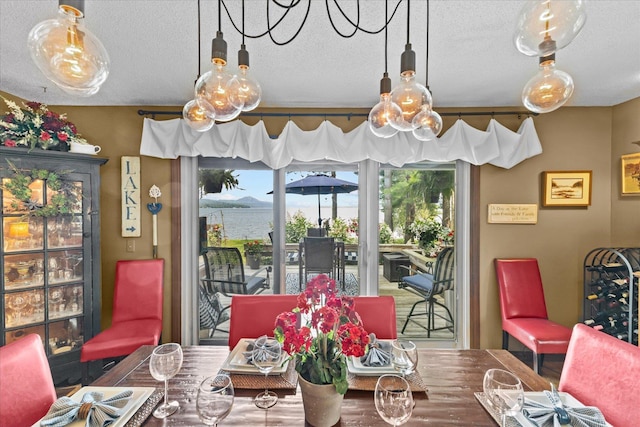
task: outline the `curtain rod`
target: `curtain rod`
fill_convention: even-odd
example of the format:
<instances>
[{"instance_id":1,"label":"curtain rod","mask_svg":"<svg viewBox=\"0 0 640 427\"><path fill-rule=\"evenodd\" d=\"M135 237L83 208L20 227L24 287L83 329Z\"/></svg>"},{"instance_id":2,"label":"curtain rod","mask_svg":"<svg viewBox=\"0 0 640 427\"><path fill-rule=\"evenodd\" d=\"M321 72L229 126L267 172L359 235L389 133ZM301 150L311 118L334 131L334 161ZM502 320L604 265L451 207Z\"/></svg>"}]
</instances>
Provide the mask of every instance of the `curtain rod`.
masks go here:
<instances>
[{"instance_id":1,"label":"curtain rod","mask_svg":"<svg viewBox=\"0 0 640 427\"><path fill-rule=\"evenodd\" d=\"M349 121L351 117L368 117L368 113L284 113L266 112L262 113L256 112L245 112L240 115L240 117L300 117L347 117ZM540 114L529 111L492 111L490 112L438 112L442 116L458 117L467 116L494 116L503 115L532 116L537 116ZM183 111L170 111L144 110L140 109L137 114L141 116L151 115L153 119L157 115L172 115L181 116Z\"/></svg>"}]
</instances>

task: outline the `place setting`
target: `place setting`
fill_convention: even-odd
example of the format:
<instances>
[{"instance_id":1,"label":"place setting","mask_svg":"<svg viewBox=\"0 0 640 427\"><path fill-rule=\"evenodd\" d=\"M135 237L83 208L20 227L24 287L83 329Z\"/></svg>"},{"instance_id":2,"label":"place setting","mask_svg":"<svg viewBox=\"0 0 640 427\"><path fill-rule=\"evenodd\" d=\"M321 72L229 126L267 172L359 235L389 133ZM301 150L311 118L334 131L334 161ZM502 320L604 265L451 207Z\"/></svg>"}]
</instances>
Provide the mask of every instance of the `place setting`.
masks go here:
<instances>
[{"instance_id":1,"label":"place setting","mask_svg":"<svg viewBox=\"0 0 640 427\"><path fill-rule=\"evenodd\" d=\"M293 363L282 350L281 344L271 337L263 336L254 339L244 338L239 341L220 368L220 373L229 375L237 389L262 389L267 388L296 391L297 383L297 373Z\"/></svg>"},{"instance_id":2,"label":"place setting","mask_svg":"<svg viewBox=\"0 0 640 427\"><path fill-rule=\"evenodd\" d=\"M416 345L412 341L399 339L393 340L379 340L371 333L368 352L362 357L350 356L347 361L349 389L371 391L375 390L378 378L383 375L400 374L410 385L413 392L427 392L427 388L420 375L416 370L418 363L418 353Z\"/></svg>"},{"instance_id":3,"label":"place setting","mask_svg":"<svg viewBox=\"0 0 640 427\"><path fill-rule=\"evenodd\" d=\"M498 424L502 427L546 427L565 426L588 427L611 427L598 408L584 405L568 393L558 391L553 383L550 383L550 390L545 390L541 392L525 392L521 380L515 375L508 371L500 369L488 369L485 374L483 381L483 392L474 393L476 398Z\"/></svg>"}]
</instances>

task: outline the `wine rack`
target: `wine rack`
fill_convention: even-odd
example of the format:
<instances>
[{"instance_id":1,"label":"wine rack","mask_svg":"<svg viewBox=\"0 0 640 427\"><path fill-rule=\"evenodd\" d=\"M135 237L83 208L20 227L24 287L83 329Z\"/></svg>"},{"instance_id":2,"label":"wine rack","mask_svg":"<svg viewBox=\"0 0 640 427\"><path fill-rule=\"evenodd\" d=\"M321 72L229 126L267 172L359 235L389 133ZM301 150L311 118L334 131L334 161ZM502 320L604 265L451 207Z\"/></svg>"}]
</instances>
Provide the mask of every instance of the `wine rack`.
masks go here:
<instances>
[{"instance_id":1,"label":"wine rack","mask_svg":"<svg viewBox=\"0 0 640 427\"><path fill-rule=\"evenodd\" d=\"M100 327L101 288L100 274L99 212L100 166L107 161L91 155L0 147L0 345L7 344L33 332L41 337L56 386L79 383L82 370L80 364L80 349L83 343L97 333ZM42 211L57 200L66 210ZM26 178L23 187L12 185L12 181Z\"/></svg>"},{"instance_id":2,"label":"wine rack","mask_svg":"<svg viewBox=\"0 0 640 427\"><path fill-rule=\"evenodd\" d=\"M587 325L625 341L638 345L638 285L640 281L640 248L598 248L589 252L585 258L584 265L584 290L585 294L583 314L583 322Z\"/></svg>"}]
</instances>

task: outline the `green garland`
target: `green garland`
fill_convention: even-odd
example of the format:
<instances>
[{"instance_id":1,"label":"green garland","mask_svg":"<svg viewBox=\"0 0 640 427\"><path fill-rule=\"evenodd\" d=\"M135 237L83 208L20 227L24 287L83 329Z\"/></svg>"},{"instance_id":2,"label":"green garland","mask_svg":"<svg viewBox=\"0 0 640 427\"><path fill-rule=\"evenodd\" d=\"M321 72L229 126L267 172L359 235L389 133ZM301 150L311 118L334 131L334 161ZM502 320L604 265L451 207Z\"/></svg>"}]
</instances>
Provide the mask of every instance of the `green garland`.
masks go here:
<instances>
[{"instance_id":1,"label":"green garland","mask_svg":"<svg viewBox=\"0 0 640 427\"><path fill-rule=\"evenodd\" d=\"M19 170L10 162L8 162L13 175L9 179L3 186L3 190L10 192L17 199L11 202L12 209L19 212L24 211L28 211L27 215L41 217L49 217L61 215L71 214L79 198L79 190L73 183L61 179L60 175L68 172L56 172L43 169ZM43 205L31 199L32 191L29 187L31 183L36 180L42 180L48 189L55 192L48 202Z\"/></svg>"}]
</instances>

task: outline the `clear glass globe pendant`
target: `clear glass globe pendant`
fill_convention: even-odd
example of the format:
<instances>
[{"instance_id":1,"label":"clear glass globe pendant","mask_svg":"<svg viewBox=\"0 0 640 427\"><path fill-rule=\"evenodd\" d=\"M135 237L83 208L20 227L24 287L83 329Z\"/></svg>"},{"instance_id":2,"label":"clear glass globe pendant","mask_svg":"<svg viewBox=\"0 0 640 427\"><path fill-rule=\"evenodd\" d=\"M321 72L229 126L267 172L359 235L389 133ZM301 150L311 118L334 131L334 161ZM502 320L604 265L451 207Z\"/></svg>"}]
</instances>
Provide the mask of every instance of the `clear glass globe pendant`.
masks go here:
<instances>
[{"instance_id":1,"label":"clear glass globe pendant","mask_svg":"<svg viewBox=\"0 0 640 427\"><path fill-rule=\"evenodd\" d=\"M425 105L423 105L420 112L413 117L412 124L415 126L412 132L416 139L423 141L428 141L435 140L442 130L443 126L442 117L437 112Z\"/></svg>"},{"instance_id":2,"label":"clear glass globe pendant","mask_svg":"<svg viewBox=\"0 0 640 427\"><path fill-rule=\"evenodd\" d=\"M67 5L60 5L57 18L44 21L36 25L30 32L28 38L28 46L31 57L46 77L67 93L78 96L91 96L98 92L101 86L107 79L109 72L109 57L106 50L98 38L85 28L83 24L83 11Z\"/></svg>"},{"instance_id":3,"label":"clear glass globe pendant","mask_svg":"<svg viewBox=\"0 0 640 427\"><path fill-rule=\"evenodd\" d=\"M193 129L199 132L204 132L212 128L215 123L215 109L206 101L202 99L194 99L185 104L183 111L183 118L187 124Z\"/></svg>"},{"instance_id":4,"label":"clear glass globe pendant","mask_svg":"<svg viewBox=\"0 0 640 427\"><path fill-rule=\"evenodd\" d=\"M566 103L573 93L574 85L572 78L568 73L556 69L554 55L549 56L551 57L541 58L538 73L528 81L523 90L522 95L522 101L526 108L533 112L540 113L547 113L556 110Z\"/></svg>"},{"instance_id":5,"label":"clear glass globe pendant","mask_svg":"<svg viewBox=\"0 0 640 427\"><path fill-rule=\"evenodd\" d=\"M406 46L401 58L401 83L391 91L391 100L401 108L402 112L402 120L390 124L400 131L412 131L415 127L413 119L420 111L422 106L426 104L430 109L432 105L432 98L428 89L424 86L418 83L415 78L415 52L411 49L411 45L409 42Z\"/></svg>"},{"instance_id":6,"label":"clear glass globe pendant","mask_svg":"<svg viewBox=\"0 0 640 427\"><path fill-rule=\"evenodd\" d=\"M255 109L259 104L261 100L262 90L260 85L256 79L249 73L249 54L244 44L242 44L238 54L239 73L237 77L239 84L238 94L243 103L242 111L250 111Z\"/></svg>"},{"instance_id":7,"label":"clear glass globe pendant","mask_svg":"<svg viewBox=\"0 0 640 427\"><path fill-rule=\"evenodd\" d=\"M402 120L402 111L399 106L391 101L390 88L391 90L391 82L388 76L385 72L380 84L380 101L371 110L368 117L369 127L374 135L384 138L388 138L398 133L398 129L391 124Z\"/></svg>"},{"instance_id":8,"label":"clear glass globe pendant","mask_svg":"<svg viewBox=\"0 0 640 427\"><path fill-rule=\"evenodd\" d=\"M212 43L212 58L213 68L198 79L195 86L195 90L196 98L205 100L215 109L215 120L221 122L226 122L234 119L239 116L245 103L239 94L241 85L237 77L229 73L226 69L226 43L222 37L222 32L218 31Z\"/></svg>"}]
</instances>

